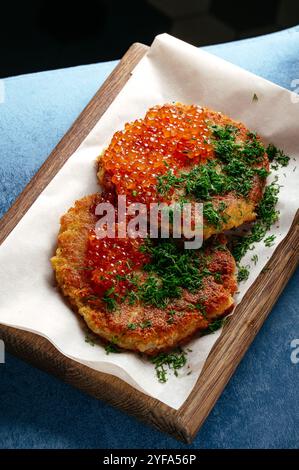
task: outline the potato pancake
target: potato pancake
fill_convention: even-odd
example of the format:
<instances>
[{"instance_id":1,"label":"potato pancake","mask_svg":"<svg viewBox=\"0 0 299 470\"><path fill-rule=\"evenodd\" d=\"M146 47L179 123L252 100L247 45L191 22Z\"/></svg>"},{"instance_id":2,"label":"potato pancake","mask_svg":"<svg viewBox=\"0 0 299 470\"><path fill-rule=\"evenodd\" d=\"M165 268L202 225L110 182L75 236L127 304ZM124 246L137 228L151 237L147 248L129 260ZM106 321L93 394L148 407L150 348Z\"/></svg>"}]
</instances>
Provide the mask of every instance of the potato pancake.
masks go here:
<instances>
[{"instance_id":1,"label":"potato pancake","mask_svg":"<svg viewBox=\"0 0 299 470\"><path fill-rule=\"evenodd\" d=\"M126 195L128 203L140 202L148 205L152 202L203 202L204 238L255 220L256 216L256 208L262 196L269 168L269 163L266 150L258 136L246 128L242 123L236 122L219 112L193 105L184 105L178 103L152 107L144 118L125 125L124 129L115 133L109 146L98 159L98 180L105 190L113 190L119 195Z\"/></svg>"},{"instance_id":2,"label":"potato pancake","mask_svg":"<svg viewBox=\"0 0 299 470\"><path fill-rule=\"evenodd\" d=\"M148 239L116 238L96 238L95 227L99 217L95 215L95 208L100 202L113 201L114 195L106 193L90 195L78 201L62 218L56 254L51 261L55 272L58 285L73 307L83 318L91 330L103 339L126 349L143 352L149 355L168 350L187 341L195 332L206 330L212 322L230 312L234 303L233 296L237 288L235 273L236 268L234 259L226 247L225 236L214 236L199 250L185 250L170 239L153 241Z\"/></svg>"}]
</instances>

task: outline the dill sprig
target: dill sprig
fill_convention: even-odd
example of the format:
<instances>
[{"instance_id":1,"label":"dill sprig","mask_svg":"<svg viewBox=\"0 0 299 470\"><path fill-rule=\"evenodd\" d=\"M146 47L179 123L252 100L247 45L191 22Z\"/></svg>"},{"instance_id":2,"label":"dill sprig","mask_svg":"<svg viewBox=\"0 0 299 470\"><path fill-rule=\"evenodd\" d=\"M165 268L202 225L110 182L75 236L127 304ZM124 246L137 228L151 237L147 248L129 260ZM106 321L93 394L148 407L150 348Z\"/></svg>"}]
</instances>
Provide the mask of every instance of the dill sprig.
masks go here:
<instances>
[{"instance_id":1,"label":"dill sprig","mask_svg":"<svg viewBox=\"0 0 299 470\"><path fill-rule=\"evenodd\" d=\"M240 282L246 281L249 277L250 272L249 270L249 266L246 266L238 265L238 270L237 281Z\"/></svg>"},{"instance_id":2,"label":"dill sprig","mask_svg":"<svg viewBox=\"0 0 299 470\"><path fill-rule=\"evenodd\" d=\"M87 334L86 334L85 338L85 342L91 345L91 346L95 346L95 342L93 338Z\"/></svg>"},{"instance_id":3,"label":"dill sprig","mask_svg":"<svg viewBox=\"0 0 299 470\"><path fill-rule=\"evenodd\" d=\"M154 364L158 380L161 384L167 382L168 378L168 374L169 370L173 371L174 375L178 377L178 370L185 366L187 361L186 355L187 356L186 352L179 348L169 353L162 352L151 358L151 362Z\"/></svg>"},{"instance_id":4,"label":"dill sprig","mask_svg":"<svg viewBox=\"0 0 299 470\"><path fill-rule=\"evenodd\" d=\"M232 250L233 255L238 263L254 243L262 241L270 227L277 221L280 212L276 210L276 205L278 200L279 186L276 181L275 181L266 187L262 198L257 210L258 220L253 226L249 234L239 238L233 245Z\"/></svg>"},{"instance_id":5,"label":"dill sprig","mask_svg":"<svg viewBox=\"0 0 299 470\"><path fill-rule=\"evenodd\" d=\"M193 198L197 201L204 203L203 212L205 222L219 229L225 224L225 215L221 206L216 206L210 201L215 195L220 196L232 192L238 195L247 198L252 187L255 175L265 180L269 173L265 168L259 168L256 164L262 162L266 151L265 148L257 137L255 133L249 132L245 141L241 143L236 142L237 128L233 126L211 126L213 137L213 143L216 156L216 160L211 160L206 163L193 166L190 171L181 173L178 175L171 170L157 178L157 192L164 196L168 193L178 188L183 193L181 197L187 201Z\"/></svg>"},{"instance_id":6,"label":"dill sprig","mask_svg":"<svg viewBox=\"0 0 299 470\"><path fill-rule=\"evenodd\" d=\"M215 227L219 229L221 229L222 225L227 219L225 215L223 212L226 208L225 204L222 204L217 207L211 202L208 202L204 204L203 209L203 215L206 221L207 222Z\"/></svg>"},{"instance_id":7,"label":"dill sprig","mask_svg":"<svg viewBox=\"0 0 299 470\"><path fill-rule=\"evenodd\" d=\"M273 234L269 236L264 239L264 243L266 247L270 247L273 246L276 238L277 237Z\"/></svg>"},{"instance_id":8,"label":"dill sprig","mask_svg":"<svg viewBox=\"0 0 299 470\"><path fill-rule=\"evenodd\" d=\"M105 347L106 354L109 355L111 353L120 353L122 352L120 348L113 342L109 342Z\"/></svg>"},{"instance_id":9,"label":"dill sprig","mask_svg":"<svg viewBox=\"0 0 299 470\"><path fill-rule=\"evenodd\" d=\"M201 286L203 278L208 275L211 275L210 271L206 268L202 251L186 250L179 248L173 240L168 240L160 240L158 244L154 245L148 246L148 252L151 257L150 262L143 267L144 271L148 273L148 277L138 288L138 293L139 297L144 303L163 308L167 305L170 299L177 298L181 295L182 289L187 289L193 293Z\"/></svg>"},{"instance_id":10,"label":"dill sprig","mask_svg":"<svg viewBox=\"0 0 299 470\"><path fill-rule=\"evenodd\" d=\"M274 145L273 144L269 144L266 150L270 162L272 162L272 168L276 170L280 167L279 166L285 167L289 164L290 158L290 157L286 155L283 151L283 150L279 149Z\"/></svg>"},{"instance_id":11,"label":"dill sprig","mask_svg":"<svg viewBox=\"0 0 299 470\"><path fill-rule=\"evenodd\" d=\"M206 329L202 332L202 336L212 333L218 330L224 326L227 321L227 317L223 318L217 319L210 323Z\"/></svg>"},{"instance_id":12,"label":"dill sprig","mask_svg":"<svg viewBox=\"0 0 299 470\"><path fill-rule=\"evenodd\" d=\"M121 280L128 280L128 291L122 297L117 293L114 287L108 289L102 299L106 306L107 311L114 311L120 302L128 301L131 306L137 302L141 302L146 305L150 305L159 308L165 308L171 300L180 297L184 288L193 293L201 286L203 278L210 275L216 276L206 268L207 258L202 249L196 250L186 250L178 245L173 239L160 240L156 243L149 240L141 247L142 251L150 254L150 261L144 265L142 269L146 276L128 274L124 276L121 276ZM138 326L144 328L151 327L148 322ZM218 247L212 246L212 250ZM131 326L130 329L135 328Z\"/></svg>"},{"instance_id":13,"label":"dill sprig","mask_svg":"<svg viewBox=\"0 0 299 470\"><path fill-rule=\"evenodd\" d=\"M118 295L115 291L115 287L110 287L112 288L107 289L103 297L102 296L102 300L105 304L108 311L114 311L117 307L117 301Z\"/></svg>"}]
</instances>

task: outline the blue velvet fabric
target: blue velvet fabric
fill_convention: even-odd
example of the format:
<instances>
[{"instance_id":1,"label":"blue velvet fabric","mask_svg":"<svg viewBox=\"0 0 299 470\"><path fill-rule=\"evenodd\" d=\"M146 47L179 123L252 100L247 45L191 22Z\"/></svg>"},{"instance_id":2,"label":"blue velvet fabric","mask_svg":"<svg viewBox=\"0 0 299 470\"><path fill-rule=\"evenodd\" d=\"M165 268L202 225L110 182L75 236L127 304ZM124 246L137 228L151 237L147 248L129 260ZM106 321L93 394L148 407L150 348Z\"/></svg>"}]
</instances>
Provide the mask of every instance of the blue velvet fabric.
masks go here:
<instances>
[{"instance_id":1,"label":"blue velvet fabric","mask_svg":"<svg viewBox=\"0 0 299 470\"><path fill-rule=\"evenodd\" d=\"M299 274L298 270L291 280L198 435L191 448L298 448L299 410L299 365L291 362L291 341L299 336L299 293L298 288ZM0 364L0 448L184 448L188 447L109 406L88 396L7 354L5 365ZM116 62L104 63L9 78L0 82L0 121L0 215L6 211L74 120L114 67ZM205 48L210 52L290 89L292 79L299 78L299 27L266 36Z\"/></svg>"}]
</instances>

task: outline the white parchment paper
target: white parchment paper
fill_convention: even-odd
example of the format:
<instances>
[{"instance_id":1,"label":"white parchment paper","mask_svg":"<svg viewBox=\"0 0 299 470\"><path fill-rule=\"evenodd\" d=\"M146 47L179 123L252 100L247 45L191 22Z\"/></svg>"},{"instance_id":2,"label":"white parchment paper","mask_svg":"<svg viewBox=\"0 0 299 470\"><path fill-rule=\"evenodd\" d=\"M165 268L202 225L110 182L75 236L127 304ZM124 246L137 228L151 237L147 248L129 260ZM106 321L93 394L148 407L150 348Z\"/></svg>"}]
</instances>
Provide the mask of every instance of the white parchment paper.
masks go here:
<instances>
[{"instance_id":1,"label":"white parchment paper","mask_svg":"<svg viewBox=\"0 0 299 470\"><path fill-rule=\"evenodd\" d=\"M288 231L298 206L299 194L298 176L299 172L299 104L292 103L292 93L233 65L170 36L165 34L157 37L148 53L137 66L127 84L89 135L39 197L0 248L0 323L37 333L47 338L65 355L96 370L115 375L142 391L177 409L183 404L194 386L208 355L220 332L192 340L188 360L189 368L182 369L179 379L171 376L166 384L159 384L156 379L154 368L149 362L130 352L106 355L104 348L98 345L92 346L84 341L86 333L80 321L63 300L56 288L49 260L54 252L60 217L76 200L99 189L96 181L94 160L109 142L114 132L122 127L126 122L142 116L150 106L175 101L204 105L220 111L237 120L243 121L248 127L258 132L266 142L272 142L293 157L289 166L280 170L279 181L282 186L279 201L280 219L271 232L276 235L275 245L267 249L261 241L242 263L252 265L249 279L240 286L239 302ZM255 267L250 260L253 254L258 254L259 260ZM252 100L254 92L259 100Z\"/></svg>"}]
</instances>

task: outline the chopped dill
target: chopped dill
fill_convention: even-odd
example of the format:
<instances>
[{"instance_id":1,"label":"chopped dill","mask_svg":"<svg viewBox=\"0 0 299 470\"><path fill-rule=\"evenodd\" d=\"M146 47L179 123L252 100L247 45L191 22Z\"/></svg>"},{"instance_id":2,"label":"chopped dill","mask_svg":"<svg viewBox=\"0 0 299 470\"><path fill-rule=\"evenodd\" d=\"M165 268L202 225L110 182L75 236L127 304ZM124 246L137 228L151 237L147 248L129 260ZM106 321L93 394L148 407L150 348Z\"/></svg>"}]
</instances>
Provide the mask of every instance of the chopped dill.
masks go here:
<instances>
[{"instance_id":1,"label":"chopped dill","mask_svg":"<svg viewBox=\"0 0 299 470\"><path fill-rule=\"evenodd\" d=\"M90 335L86 334L85 338L85 342L91 345L92 346L96 345L95 344L95 341L94 340Z\"/></svg>"},{"instance_id":2,"label":"chopped dill","mask_svg":"<svg viewBox=\"0 0 299 470\"><path fill-rule=\"evenodd\" d=\"M223 283L222 274L218 272L214 273L213 274L214 278L217 283Z\"/></svg>"},{"instance_id":3,"label":"chopped dill","mask_svg":"<svg viewBox=\"0 0 299 470\"><path fill-rule=\"evenodd\" d=\"M155 306L153 307L162 308L166 307L170 297L174 298L180 296L181 290L174 281L172 284L173 290L168 292L168 287L169 281L166 277L164 282L158 277L153 275L149 275L143 283L138 286L137 297L142 300L145 304ZM145 268L150 269L147 265ZM153 269L155 268L151 267Z\"/></svg>"},{"instance_id":4,"label":"chopped dill","mask_svg":"<svg viewBox=\"0 0 299 470\"><path fill-rule=\"evenodd\" d=\"M140 326L142 329L149 328L152 326L152 322L149 320L145 320L144 322L140 323Z\"/></svg>"},{"instance_id":5,"label":"chopped dill","mask_svg":"<svg viewBox=\"0 0 299 470\"><path fill-rule=\"evenodd\" d=\"M115 288L113 287L109 288L111 289L107 289L103 297L102 296L102 300L105 304L108 311L114 311L117 307L117 301L115 297L117 295L115 292ZM114 296L111 295L113 294Z\"/></svg>"},{"instance_id":6,"label":"chopped dill","mask_svg":"<svg viewBox=\"0 0 299 470\"><path fill-rule=\"evenodd\" d=\"M259 242L264 238L271 225L277 221L279 213L275 208L278 200L279 187L275 181L266 187L262 198L257 210L258 220L253 226L249 234L239 238L232 246L232 254L238 263L246 253L252 246L254 243Z\"/></svg>"},{"instance_id":7,"label":"chopped dill","mask_svg":"<svg viewBox=\"0 0 299 470\"><path fill-rule=\"evenodd\" d=\"M254 132L248 132L245 142L240 143L236 142L236 135L238 132L238 128L231 126L210 126L213 134L213 143L215 152L217 159L209 161L202 165L196 165L188 172L183 172L176 176L173 171L169 169L165 174L157 178L157 192L163 195L177 188L185 193L181 197L193 198L201 202L210 201L214 195L222 195L232 192L244 197L248 196L252 187L255 175L257 175L262 179L266 179L269 173L265 168L256 167L256 163L262 162L266 149ZM208 223L220 228L221 226L221 218L217 210L211 203L207 203L204 214ZM287 164L288 158L282 151L270 144L267 149L272 160L282 165Z\"/></svg>"},{"instance_id":8,"label":"chopped dill","mask_svg":"<svg viewBox=\"0 0 299 470\"><path fill-rule=\"evenodd\" d=\"M208 202L204 204L203 209L203 215L206 221L210 224L219 229L223 226L221 225L226 221L225 216L221 213L224 211L225 207L222 206L216 209L212 203L213 202Z\"/></svg>"},{"instance_id":9,"label":"chopped dill","mask_svg":"<svg viewBox=\"0 0 299 470\"><path fill-rule=\"evenodd\" d=\"M265 179L270 175L270 172L268 171L264 168L255 168L254 170L255 174L257 174L260 178Z\"/></svg>"},{"instance_id":10,"label":"chopped dill","mask_svg":"<svg viewBox=\"0 0 299 470\"><path fill-rule=\"evenodd\" d=\"M210 323L206 330L203 331L202 335L204 336L208 334L212 333L218 330L223 327L226 322L227 322L227 318L226 317L224 318L218 319Z\"/></svg>"},{"instance_id":11,"label":"chopped dill","mask_svg":"<svg viewBox=\"0 0 299 470\"><path fill-rule=\"evenodd\" d=\"M175 318L174 318L176 314L176 311L174 310L170 310L166 313L168 313L169 317L167 320L168 325L169 324L173 324L175 322Z\"/></svg>"},{"instance_id":12,"label":"chopped dill","mask_svg":"<svg viewBox=\"0 0 299 470\"><path fill-rule=\"evenodd\" d=\"M257 100L259 99L256 93L254 93L252 99L253 102L259 101Z\"/></svg>"},{"instance_id":13,"label":"chopped dill","mask_svg":"<svg viewBox=\"0 0 299 470\"><path fill-rule=\"evenodd\" d=\"M249 266L244 266L238 265L238 273L237 278L238 282L242 282L247 280L249 276L250 272L249 270Z\"/></svg>"},{"instance_id":14,"label":"chopped dill","mask_svg":"<svg viewBox=\"0 0 299 470\"><path fill-rule=\"evenodd\" d=\"M257 211L258 218L259 218L266 228L268 231L271 226L278 220L279 212L275 208L278 201L279 186L275 181L266 187L262 198Z\"/></svg>"},{"instance_id":15,"label":"chopped dill","mask_svg":"<svg viewBox=\"0 0 299 470\"><path fill-rule=\"evenodd\" d=\"M266 151L273 165L287 166L290 158L271 143L265 149L255 132L248 132L244 143L236 140L239 129L233 126L211 126L213 143L216 159L208 161L202 165L194 165L191 170L176 175L165 162L166 174L157 177L157 190L162 196L178 188L182 204L193 199L203 202L203 214L205 223L221 229L228 219L225 209L226 205L222 203L213 205L212 197L216 195L220 196L232 192L246 199L249 195L256 175L265 180L270 172L256 164L263 161ZM198 251L181 249L173 240L169 239L154 243L149 239L139 250L150 254L150 261L142 268L146 274L145 279L130 277L130 288L124 297L120 298L114 287L107 290L102 298L108 311L114 311L117 307L118 301L128 300L131 305L140 300L145 304L160 308L166 308L170 301L181 296L183 288L193 293L199 289L205 276L213 275L216 282L222 282L221 274L217 273L213 274L206 267L206 260L202 263L203 257L198 256ZM256 210L257 214L257 220L253 225L250 232L234 241L232 247L232 252L238 264L248 250L253 249L254 243L264 240L265 246L272 246L275 238L274 234L265 238L268 230L277 221L279 213L276 209L276 204L278 200L279 186L275 181L266 187L262 198ZM247 280L249 273L248 266L239 266L238 281ZM147 328L151 326L150 320L137 324L132 323L128 324L128 329ZM168 324L174 323L173 315L169 313ZM259 258L255 255L250 259L256 264ZM96 295L93 300L100 300ZM119 276L117 280L122 281Z\"/></svg>"},{"instance_id":16,"label":"chopped dill","mask_svg":"<svg viewBox=\"0 0 299 470\"><path fill-rule=\"evenodd\" d=\"M180 177L175 176L171 170L167 170L169 171L165 174L157 177L157 190L160 194L164 195L168 193L171 189L179 185L181 181Z\"/></svg>"},{"instance_id":17,"label":"chopped dill","mask_svg":"<svg viewBox=\"0 0 299 470\"><path fill-rule=\"evenodd\" d=\"M199 301L196 305L196 308L203 317L206 317L207 313L206 311L206 307L200 302Z\"/></svg>"},{"instance_id":18,"label":"chopped dill","mask_svg":"<svg viewBox=\"0 0 299 470\"><path fill-rule=\"evenodd\" d=\"M186 352L179 348L169 353L161 352L149 360L154 364L158 380L161 384L167 382L168 378L168 374L169 370L173 371L174 375L178 377L178 370L185 366L187 361Z\"/></svg>"},{"instance_id":19,"label":"chopped dill","mask_svg":"<svg viewBox=\"0 0 299 470\"><path fill-rule=\"evenodd\" d=\"M272 168L276 170L280 167L279 166L285 167L289 164L290 158L290 157L285 154L282 150L277 148L274 144L269 144L266 150L269 159L272 164Z\"/></svg>"},{"instance_id":20,"label":"chopped dill","mask_svg":"<svg viewBox=\"0 0 299 470\"><path fill-rule=\"evenodd\" d=\"M224 174L220 173L215 161L210 161L203 165L197 165L192 168L189 173L185 173L181 175L181 181L184 185L185 194L188 196L194 196L198 200L209 200L213 195L218 194L223 194L226 190L226 178Z\"/></svg>"},{"instance_id":21,"label":"chopped dill","mask_svg":"<svg viewBox=\"0 0 299 470\"><path fill-rule=\"evenodd\" d=\"M204 277L211 274L207 268L202 264L203 260L198 251L190 250L186 250L178 247L174 240L170 239L160 240L158 244L148 245L147 250L151 257L150 262L145 265L143 269L148 273L148 277L138 287L138 298L146 304L155 306L159 308L165 308L171 299L180 297L182 289L187 289L193 293L200 287Z\"/></svg>"},{"instance_id":22,"label":"chopped dill","mask_svg":"<svg viewBox=\"0 0 299 470\"><path fill-rule=\"evenodd\" d=\"M254 264L255 266L257 264L258 260L258 255L256 254L252 256L251 260Z\"/></svg>"},{"instance_id":23,"label":"chopped dill","mask_svg":"<svg viewBox=\"0 0 299 470\"><path fill-rule=\"evenodd\" d=\"M111 353L120 353L122 352L120 348L115 344L113 342L109 342L111 343L108 343L105 347L106 354L109 355Z\"/></svg>"},{"instance_id":24,"label":"chopped dill","mask_svg":"<svg viewBox=\"0 0 299 470\"><path fill-rule=\"evenodd\" d=\"M272 235L271 235L264 239L264 243L266 247L270 247L274 245L276 237L273 233Z\"/></svg>"},{"instance_id":25,"label":"chopped dill","mask_svg":"<svg viewBox=\"0 0 299 470\"><path fill-rule=\"evenodd\" d=\"M232 140L238 130L237 127L229 125L222 127L224 126L216 125L212 125L211 128L213 132L214 137L215 137L220 140Z\"/></svg>"},{"instance_id":26,"label":"chopped dill","mask_svg":"<svg viewBox=\"0 0 299 470\"><path fill-rule=\"evenodd\" d=\"M241 151L241 154L243 158L248 161L248 163L252 162L253 163L256 161L262 161L263 158L265 153L265 148L257 137L256 134L251 132L246 135L249 137Z\"/></svg>"}]
</instances>

